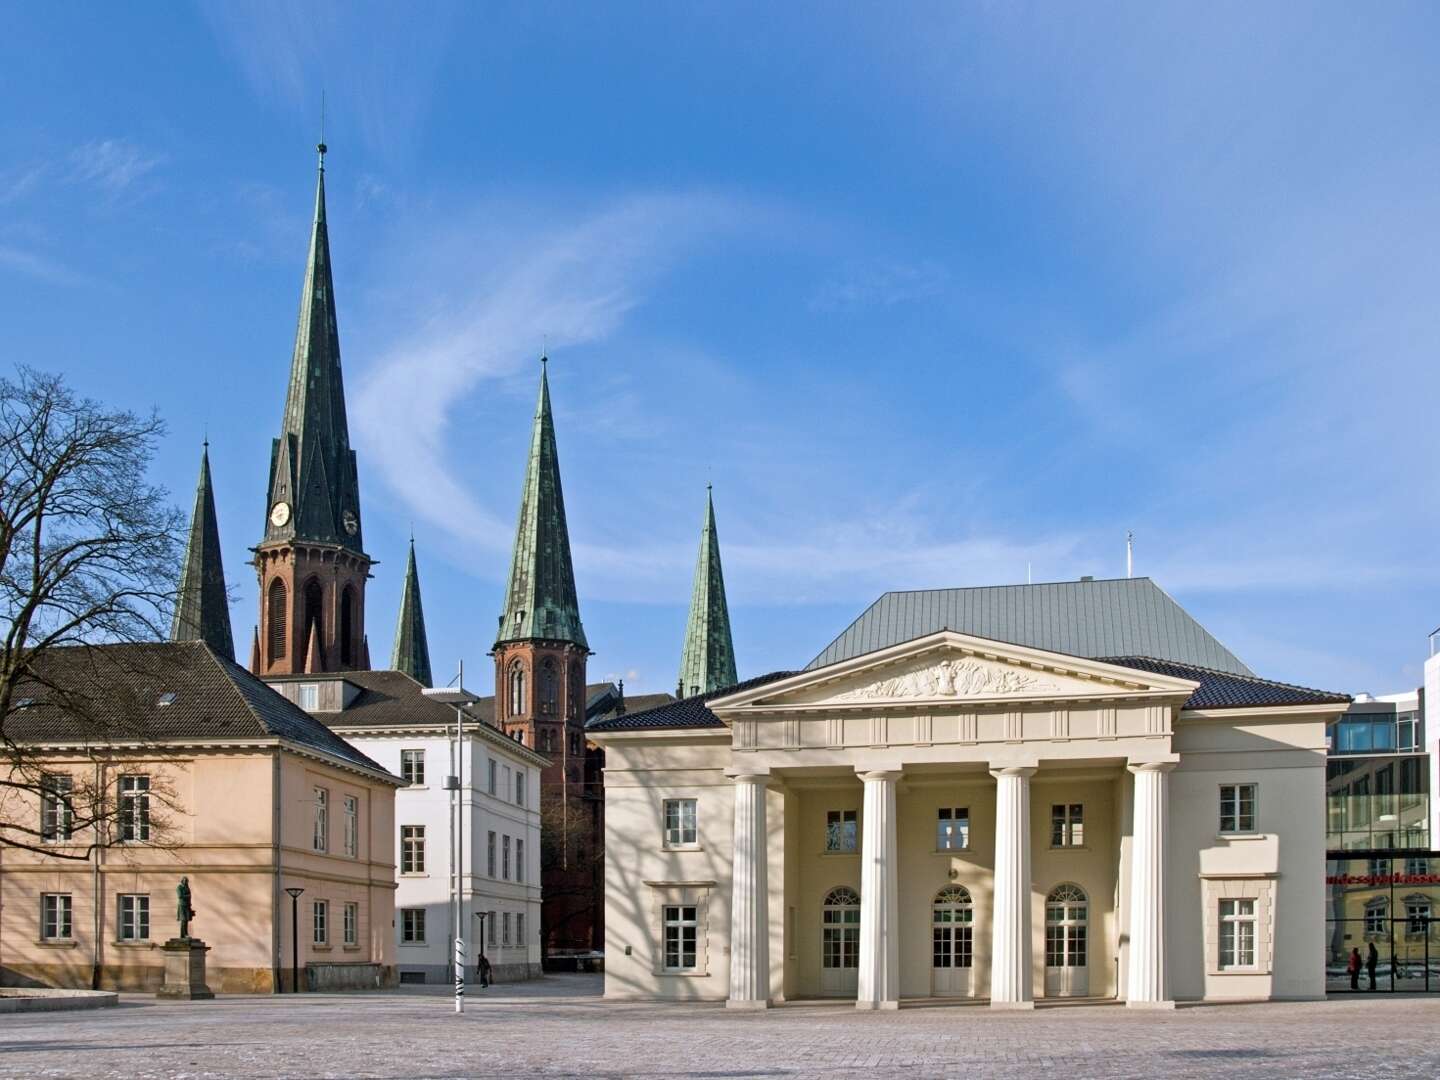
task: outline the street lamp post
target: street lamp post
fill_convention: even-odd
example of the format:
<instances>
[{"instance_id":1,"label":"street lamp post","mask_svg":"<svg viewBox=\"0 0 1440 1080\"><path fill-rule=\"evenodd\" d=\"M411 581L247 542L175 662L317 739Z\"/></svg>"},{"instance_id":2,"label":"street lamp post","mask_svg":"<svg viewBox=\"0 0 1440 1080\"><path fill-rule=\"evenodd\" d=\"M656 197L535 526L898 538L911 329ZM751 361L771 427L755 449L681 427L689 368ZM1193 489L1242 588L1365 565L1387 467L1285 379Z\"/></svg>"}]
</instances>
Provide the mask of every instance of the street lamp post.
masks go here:
<instances>
[{"instance_id":1,"label":"street lamp post","mask_svg":"<svg viewBox=\"0 0 1440 1080\"><path fill-rule=\"evenodd\" d=\"M463 911L463 815L462 780L464 773L464 708L479 701L478 697L463 689L463 659L451 686L440 688L425 688L422 693L433 700L454 705L456 712L456 726L451 758L453 773L445 777L444 786L450 793L450 816L453 881L454 987L454 1011L463 1014L465 983L465 957Z\"/></svg>"},{"instance_id":2,"label":"street lamp post","mask_svg":"<svg viewBox=\"0 0 1440 1080\"><path fill-rule=\"evenodd\" d=\"M483 988L489 984L483 980L483 971L485 964L485 922L487 913L483 911L478 911L473 914L480 919L480 927L477 938L479 949L477 968L477 980Z\"/></svg>"},{"instance_id":3,"label":"street lamp post","mask_svg":"<svg viewBox=\"0 0 1440 1080\"><path fill-rule=\"evenodd\" d=\"M298 898L305 890L300 887L287 887L285 890L292 900L292 993L299 992L298 905Z\"/></svg>"}]
</instances>

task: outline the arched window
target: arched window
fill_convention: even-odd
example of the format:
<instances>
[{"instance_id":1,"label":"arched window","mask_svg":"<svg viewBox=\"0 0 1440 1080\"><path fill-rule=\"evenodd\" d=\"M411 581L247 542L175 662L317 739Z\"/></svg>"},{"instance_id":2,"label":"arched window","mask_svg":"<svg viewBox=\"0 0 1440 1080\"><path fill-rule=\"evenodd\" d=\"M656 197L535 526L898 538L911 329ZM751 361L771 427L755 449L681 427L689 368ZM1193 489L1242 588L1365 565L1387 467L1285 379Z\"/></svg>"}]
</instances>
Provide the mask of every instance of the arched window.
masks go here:
<instances>
[{"instance_id":1,"label":"arched window","mask_svg":"<svg viewBox=\"0 0 1440 1080\"><path fill-rule=\"evenodd\" d=\"M971 894L964 886L952 885L941 890L935 896L932 907L932 966L936 969L946 970L973 967L973 908Z\"/></svg>"},{"instance_id":2,"label":"arched window","mask_svg":"<svg viewBox=\"0 0 1440 1080\"><path fill-rule=\"evenodd\" d=\"M1071 883L1064 883L1054 888L1046 899L1046 967L1051 969L1072 968L1084 968L1087 964L1087 943L1088 899L1083 889Z\"/></svg>"},{"instance_id":3,"label":"arched window","mask_svg":"<svg viewBox=\"0 0 1440 1080\"><path fill-rule=\"evenodd\" d=\"M822 992L831 995L842 995L854 992L858 975L858 961L860 926L860 896L853 888L842 886L833 889L824 897L822 913Z\"/></svg>"},{"instance_id":4,"label":"arched window","mask_svg":"<svg viewBox=\"0 0 1440 1080\"><path fill-rule=\"evenodd\" d=\"M347 584L342 593L340 609L340 652L342 664L347 667L351 665L353 658L353 652L352 641L353 637L355 596L353 588Z\"/></svg>"},{"instance_id":5,"label":"arched window","mask_svg":"<svg viewBox=\"0 0 1440 1080\"><path fill-rule=\"evenodd\" d=\"M307 654L299 659L307 661L310 640L314 640L323 665L324 636L323 623L323 587L317 578L312 577L305 584L303 594L304 604L303 627L304 625L303 644Z\"/></svg>"},{"instance_id":6,"label":"arched window","mask_svg":"<svg viewBox=\"0 0 1440 1080\"><path fill-rule=\"evenodd\" d=\"M556 710L557 688L557 677L556 668L553 660L548 658L542 662L540 673L540 696L541 710L546 713L553 714Z\"/></svg>"},{"instance_id":7,"label":"arched window","mask_svg":"<svg viewBox=\"0 0 1440 1080\"><path fill-rule=\"evenodd\" d=\"M509 678L510 706L510 715L514 717L523 715L525 711L525 672L523 663L518 659L511 663Z\"/></svg>"},{"instance_id":8,"label":"arched window","mask_svg":"<svg viewBox=\"0 0 1440 1080\"><path fill-rule=\"evenodd\" d=\"M284 657L286 653L287 621L287 588L278 576L270 584L267 596L267 631L269 660L272 664Z\"/></svg>"}]
</instances>

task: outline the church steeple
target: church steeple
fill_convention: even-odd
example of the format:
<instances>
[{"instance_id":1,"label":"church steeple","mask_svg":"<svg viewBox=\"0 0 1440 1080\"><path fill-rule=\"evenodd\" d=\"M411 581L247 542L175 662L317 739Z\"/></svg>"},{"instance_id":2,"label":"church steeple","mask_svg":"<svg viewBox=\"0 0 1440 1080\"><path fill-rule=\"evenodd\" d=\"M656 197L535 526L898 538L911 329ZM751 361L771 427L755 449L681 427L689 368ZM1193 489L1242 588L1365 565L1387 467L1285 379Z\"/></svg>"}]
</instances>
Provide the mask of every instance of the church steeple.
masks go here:
<instances>
[{"instance_id":1,"label":"church steeple","mask_svg":"<svg viewBox=\"0 0 1440 1080\"><path fill-rule=\"evenodd\" d=\"M403 672L427 687L431 686L432 677L416 562L413 537L410 545L400 609L391 660L391 669Z\"/></svg>"},{"instance_id":2,"label":"church steeple","mask_svg":"<svg viewBox=\"0 0 1440 1080\"><path fill-rule=\"evenodd\" d=\"M204 640L217 654L234 661L234 648L208 455L208 441L203 448L189 537L181 572L170 639L177 641Z\"/></svg>"},{"instance_id":3,"label":"church steeple","mask_svg":"<svg viewBox=\"0 0 1440 1080\"><path fill-rule=\"evenodd\" d=\"M260 597L260 671L262 675L352 670L365 668L364 593L372 561L363 549L356 456L349 443L325 201L325 145L321 142L314 215L285 405L279 437L273 441L264 538L255 550Z\"/></svg>"},{"instance_id":4,"label":"church steeple","mask_svg":"<svg viewBox=\"0 0 1440 1080\"><path fill-rule=\"evenodd\" d=\"M549 394L546 359L542 357L542 373L504 609L500 617L496 644L533 639L571 643L588 653L588 646L580 619Z\"/></svg>"},{"instance_id":5,"label":"church steeple","mask_svg":"<svg viewBox=\"0 0 1440 1080\"><path fill-rule=\"evenodd\" d=\"M273 443L265 542L295 540L337 544L361 555L363 551L356 458L349 442L325 203L324 146L322 142L311 236L280 436Z\"/></svg>"},{"instance_id":6,"label":"church steeple","mask_svg":"<svg viewBox=\"0 0 1440 1080\"><path fill-rule=\"evenodd\" d=\"M691 602L677 688L677 696L684 698L737 684L732 636L725 591L712 496L707 484L707 505L694 577Z\"/></svg>"}]
</instances>

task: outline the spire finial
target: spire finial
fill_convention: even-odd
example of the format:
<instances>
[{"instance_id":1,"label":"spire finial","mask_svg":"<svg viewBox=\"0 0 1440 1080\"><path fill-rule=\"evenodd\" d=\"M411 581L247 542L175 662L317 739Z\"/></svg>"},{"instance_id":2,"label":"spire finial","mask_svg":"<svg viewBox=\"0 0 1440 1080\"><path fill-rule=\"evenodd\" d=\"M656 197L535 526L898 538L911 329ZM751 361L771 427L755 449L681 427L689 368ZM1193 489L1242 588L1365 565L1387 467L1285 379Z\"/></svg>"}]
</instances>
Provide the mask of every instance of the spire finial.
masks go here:
<instances>
[{"instance_id":1,"label":"spire finial","mask_svg":"<svg viewBox=\"0 0 1440 1080\"><path fill-rule=\"evenodd\" d=\"M317 149L319 156L319 167L322 172L324 168L324 156L328 149L325 140L325 115L326 109L325 92L322 88L322 96L320 122L320 139L317 145Z\"/></svg>"}]
</instances>

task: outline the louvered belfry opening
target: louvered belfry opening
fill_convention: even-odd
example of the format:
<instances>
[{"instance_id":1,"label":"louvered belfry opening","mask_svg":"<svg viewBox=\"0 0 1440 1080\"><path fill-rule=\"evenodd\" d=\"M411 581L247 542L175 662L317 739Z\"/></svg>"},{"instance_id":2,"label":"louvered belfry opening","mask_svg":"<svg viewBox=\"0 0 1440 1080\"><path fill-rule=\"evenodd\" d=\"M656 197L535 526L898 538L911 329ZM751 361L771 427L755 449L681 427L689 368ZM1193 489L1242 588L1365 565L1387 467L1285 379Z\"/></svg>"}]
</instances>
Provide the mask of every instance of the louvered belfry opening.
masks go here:
<instances>
[{"instance_id":1,"label":"louvered belfry opening","mask_svg":"<svg viewBox=\"0 0 1440 1080\"><path fill-rule=\"evenodd\" d=\"M269 586L267 599L268 659L272 665L285 657L287 645L286 637L287 617L287 590L283 581L277 576Z\"/></svg>"},{"instance_id":2,"label":"louvered belfry opening","mask_svg":"<svg viewBox=\"0 0 1440 1080\"><path fill-rule=\"evenodd\" d=\"M302 637L308 650L309 642L313 640L323 659L324 647L323 608L324 595L322 586L317 578L312 577L305 584L303 593L304 607L302 624L304 629Z\"/></svg>"},{"instance_id":3,"label":"louvered belfry opening","mask_svg":"<svg viewBox=\"0 0 1440 1080\"><path fill-rule=\"evenodd\" d=\"M353 639L355 597L353 588L347 584L342 593L340 608L339 648L342 666L347 668L352 665L354 656Z\"/></svg>"}]
</instances>

